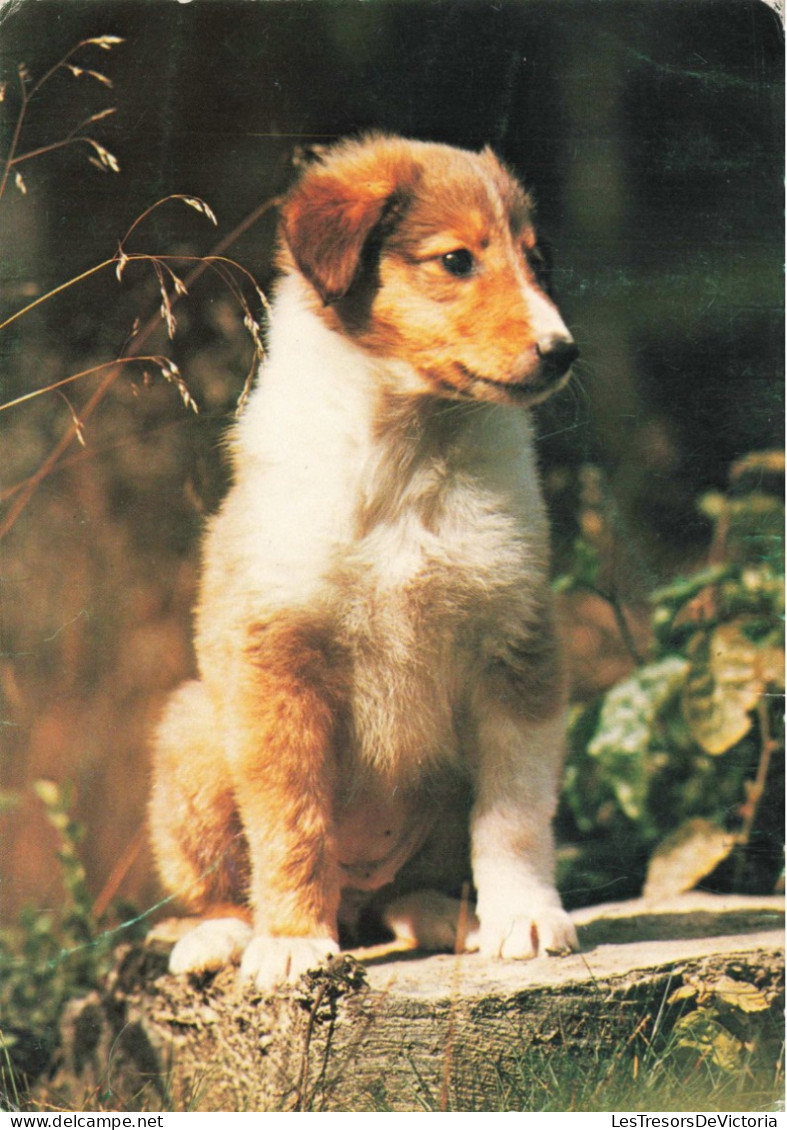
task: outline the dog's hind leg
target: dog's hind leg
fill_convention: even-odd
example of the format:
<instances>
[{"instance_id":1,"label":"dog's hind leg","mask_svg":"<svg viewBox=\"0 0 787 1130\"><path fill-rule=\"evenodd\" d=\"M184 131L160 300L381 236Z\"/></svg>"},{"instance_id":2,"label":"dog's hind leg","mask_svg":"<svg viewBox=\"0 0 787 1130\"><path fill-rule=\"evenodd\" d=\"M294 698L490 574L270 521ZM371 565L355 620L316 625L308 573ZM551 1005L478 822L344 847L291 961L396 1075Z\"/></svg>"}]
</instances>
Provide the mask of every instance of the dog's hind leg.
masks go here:
<instances>
[{"instance_id":1,"label":"dog's hind leg","mask_svg":"<svg viewBox=\"0 0 787 1130\"><path fill-rule=\"evenodd\" d=\"M153 752L153 784L149 813L152 845L163 882L178 900L197 912L210 912L218 907L246 903L248 883L248 855L231 789L213 705L202 682L192 681L179 688L170 700L155 737Z\"/></svg>"},{"instance_id":2,"label":"dog's hind leg","mask_svg":"<svg viewBox=\"0 0 787 1130\"><path fill-rule=\"evenodd\" d=\"M436 890L419 890L399 897L386 906L382 914L382 919L385 925L399 942L409 943L412 947L431 951L462 952L467 948L468 935L476 936L479 926L473 905L468 901L451 897Z\"/></svg>"}]
</instances>

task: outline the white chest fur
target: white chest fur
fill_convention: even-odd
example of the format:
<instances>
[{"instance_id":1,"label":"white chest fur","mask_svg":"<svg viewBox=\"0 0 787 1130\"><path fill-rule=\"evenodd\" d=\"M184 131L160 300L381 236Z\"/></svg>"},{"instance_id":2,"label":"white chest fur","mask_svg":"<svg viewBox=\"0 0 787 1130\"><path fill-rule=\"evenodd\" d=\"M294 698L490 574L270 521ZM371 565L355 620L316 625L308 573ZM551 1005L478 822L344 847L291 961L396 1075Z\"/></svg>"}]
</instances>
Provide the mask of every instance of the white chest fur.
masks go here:
<instances>
[{"instance_id":1,"label":"white chest fur","mask_svg":"<svg viewBox=\"0 0 787 1130\"><path fill-rule=\"evenodd\" d=\"M454 713L464 687L500 640L524 636L547 568L546 525L535 466L531 426L526 412L513 407L474 403L397 399L397 384L404 378L393 363L374 358L327 328L305 298L299 278L285 279L276 302L269 358L233 441L237 479L209 534L200 621L203 652L211 646L213 609L239 627L284 613L316 611L330 620L341 644L353 658L353 720L361 757L380 765L397 749L396 759L426 763L448 755L455 744ZM221 646L238 646L223 630Z\"/></svg>"}]
</instances>

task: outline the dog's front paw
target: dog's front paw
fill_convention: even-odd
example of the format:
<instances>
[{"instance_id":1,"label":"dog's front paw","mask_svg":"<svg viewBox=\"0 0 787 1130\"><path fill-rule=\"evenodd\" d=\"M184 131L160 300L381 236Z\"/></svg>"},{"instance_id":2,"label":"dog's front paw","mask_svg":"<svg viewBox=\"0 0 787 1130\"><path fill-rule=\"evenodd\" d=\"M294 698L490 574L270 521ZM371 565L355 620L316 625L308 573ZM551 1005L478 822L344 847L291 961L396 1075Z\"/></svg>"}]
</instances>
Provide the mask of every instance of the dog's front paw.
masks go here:
<instances>
[{"instance_id":1,"label":"dog's front paw","mask_svg":"<svg viewBox=\"0 0 787 1130\"><path fill-rule=\"evenodd\" d=\"M241 979L252 983L258 990L267 991L282 983L294 982L304 973L325 963L326 959L337 954L339 950L337 943L328 937L293 937L264 935L258 934L253 937L246 947L241 961L240 972Z\"/></svg>"},{"instance_id":2,"label":"dog's front paw","mask_svg":"<svg viewBox=\"0 0 787 1130\"><path fill-rule=\"evenodd\" d=\"M482 922L478 929L468 934L467 950L476 950L486 957L513 959L529 959L541 954L563 954L579 949L578 940L572 920L561 907L546 907L529 913L506 917L496 922Z\"/></svg>"},{"instance_id":3,"label":"dog's front paw","mask_svg":"<svg viewBox=\"0 0 787 1130\"><path fill-rule=\"evenodd\" d=\"M178 940L170 954L169 963L170 972L177 975L215 971L239 960L252 934L251 926L237 918L217 918L205 920Z\"/></svg>"}]
</instances>

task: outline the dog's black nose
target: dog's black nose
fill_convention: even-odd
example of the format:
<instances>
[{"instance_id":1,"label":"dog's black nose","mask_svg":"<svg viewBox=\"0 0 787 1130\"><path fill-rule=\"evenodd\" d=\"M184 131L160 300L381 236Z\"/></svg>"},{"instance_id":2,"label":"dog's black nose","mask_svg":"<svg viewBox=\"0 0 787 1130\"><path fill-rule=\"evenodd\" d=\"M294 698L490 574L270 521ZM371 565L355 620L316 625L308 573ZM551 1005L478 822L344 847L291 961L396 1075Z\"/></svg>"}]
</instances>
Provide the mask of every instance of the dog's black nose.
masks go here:
<instances>
[{"instance_id":1,"label":"dog's black nose","mask_svg":"<svg viewBox=\"0 0 787 1130\"><path fill-rule=\"evenodd\" d=\"M553 334L540 339L536 345L536 350L542 363L542 373L549 379L554 380L564 375L579 356L579 349L571 337L558 334Z\"/></svg>"}]
</instances>

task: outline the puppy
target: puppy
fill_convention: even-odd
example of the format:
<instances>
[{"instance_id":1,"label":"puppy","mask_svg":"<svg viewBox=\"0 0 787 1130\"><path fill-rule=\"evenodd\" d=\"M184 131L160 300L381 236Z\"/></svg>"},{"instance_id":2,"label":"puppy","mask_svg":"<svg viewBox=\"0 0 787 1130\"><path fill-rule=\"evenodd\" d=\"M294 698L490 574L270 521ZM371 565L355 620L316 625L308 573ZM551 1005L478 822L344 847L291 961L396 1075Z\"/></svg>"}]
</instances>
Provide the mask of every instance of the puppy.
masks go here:
<instances>
[{"instance_id":1,"label":"puppy","mask_svg":"<svg viewBox=\"0 0 787 1130\"><path fill-rule=\"evenodd\" d=\"M367 902L396 933L425 948L464 947L490 957L519 958L576 948L575 932L554 887L552 831L563 741L564 687L548 586L548 536L528 410L564 384L578 350L545 289L530 199L488 148L480 153L375 134L338 144L303 172L280 209L281 276L272 310L267 361L232 439L234 486L207 531L195 631L199 678L175 692L156 736L151 814L152 836L161 876L169 889L201 912L224 903L248 908L206 921L179 941L170 959L173 972L208 969L241 959L241 974L264 990L335 953ZM456 938L461 884L471 879L476 898L463 937Z\"/></svg>"}]
</instances>

